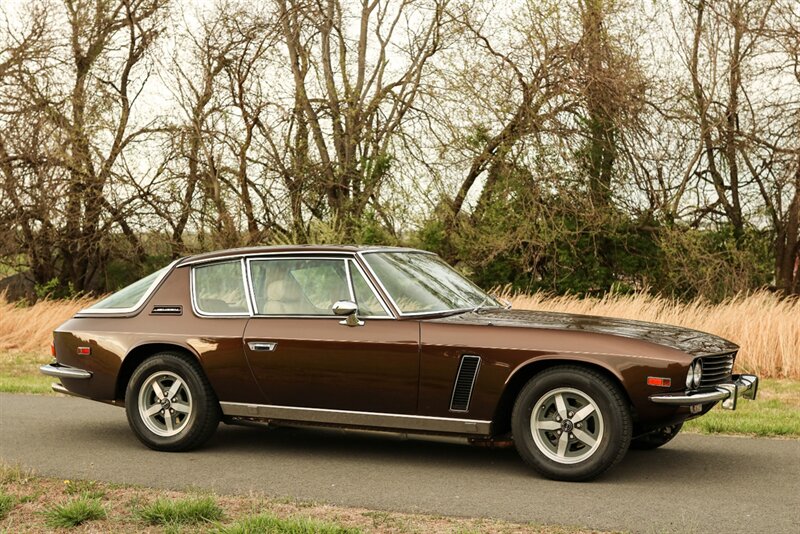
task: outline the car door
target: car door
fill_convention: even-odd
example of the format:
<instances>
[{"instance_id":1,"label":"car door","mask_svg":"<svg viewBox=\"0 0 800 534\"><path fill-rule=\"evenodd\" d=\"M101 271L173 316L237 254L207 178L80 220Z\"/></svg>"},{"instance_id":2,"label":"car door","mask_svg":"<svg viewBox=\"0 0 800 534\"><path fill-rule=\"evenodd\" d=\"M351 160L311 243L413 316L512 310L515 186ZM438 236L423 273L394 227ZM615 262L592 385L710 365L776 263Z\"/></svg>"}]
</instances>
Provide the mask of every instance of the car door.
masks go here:
<instances>
[{"instance_id":1,"label":"car door","mask_svg":"<svg viewBox=\"0 0 800 534\"><path fill-rule=\"evenodd\" d=\"M245 330L244 345L248 360L267 403L271 405L337 410L408 414L416 414L419 370L419 327L417 322L395 320L359 266L352 258L332 256L257 257L248 261L248 276L254 313ZM349 300L357 303L363 324L349 327L330 307L338 300Z\"/></svg>"}]
</instances>

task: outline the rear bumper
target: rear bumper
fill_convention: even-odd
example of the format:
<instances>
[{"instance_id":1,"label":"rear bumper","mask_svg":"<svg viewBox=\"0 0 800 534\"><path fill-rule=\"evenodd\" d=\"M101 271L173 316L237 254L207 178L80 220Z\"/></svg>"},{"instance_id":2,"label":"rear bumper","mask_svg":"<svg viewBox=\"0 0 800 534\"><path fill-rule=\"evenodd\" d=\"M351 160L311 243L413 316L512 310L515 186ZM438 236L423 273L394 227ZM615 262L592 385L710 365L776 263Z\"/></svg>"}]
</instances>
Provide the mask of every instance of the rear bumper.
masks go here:
<instances>
[{"instance_id":1,"label":"rear bumper","mask_svg":"<svg viewBox=\"0 0 800 534\"><path fill-rule=\"evenodd\" d=\"M45 375L59 378L80 379L87 379L91 378L92 374L91 372L73 367L68 366L54 362L54 363L41 366L40 368L40 372Z\"/></svg>"},{"instance_id":2,"label":"rear bumper","mask_svg":"<svg viewBox=\"0 0 800 534\"><path fill-rule=\"evenodd\" d=\"M652 402L662 404L689 406L699 405L722 401L722 409L736 410L737 401L739 397L755 401L758 388L758 377L754 375L732 375L731 382L716 385L713 390L693 393L674 393L653 395L649 397Z\"/></svg>"}]
</instances>

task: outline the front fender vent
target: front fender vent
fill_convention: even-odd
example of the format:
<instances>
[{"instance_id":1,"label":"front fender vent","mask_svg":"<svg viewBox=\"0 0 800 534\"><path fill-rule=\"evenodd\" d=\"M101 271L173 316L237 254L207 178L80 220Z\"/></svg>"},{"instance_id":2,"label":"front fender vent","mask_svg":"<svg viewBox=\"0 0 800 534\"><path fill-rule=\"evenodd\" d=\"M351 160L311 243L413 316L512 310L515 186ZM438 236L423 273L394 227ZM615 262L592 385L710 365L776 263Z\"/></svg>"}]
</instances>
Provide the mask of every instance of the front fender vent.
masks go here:
<instances>
[{"instance_id":1,"label":"front fender vent","mask_svg":"<svg viewBox=\"0 0 800 534\"><path fill-rule=\"evenodd\" d=\"M475 382L481 361L481 357L474 355L464 355L461 360L457 376L455 382L451 400L450 411L460 412L464 412L468 411L471 398Z\"/></svg>"}]
</instances>

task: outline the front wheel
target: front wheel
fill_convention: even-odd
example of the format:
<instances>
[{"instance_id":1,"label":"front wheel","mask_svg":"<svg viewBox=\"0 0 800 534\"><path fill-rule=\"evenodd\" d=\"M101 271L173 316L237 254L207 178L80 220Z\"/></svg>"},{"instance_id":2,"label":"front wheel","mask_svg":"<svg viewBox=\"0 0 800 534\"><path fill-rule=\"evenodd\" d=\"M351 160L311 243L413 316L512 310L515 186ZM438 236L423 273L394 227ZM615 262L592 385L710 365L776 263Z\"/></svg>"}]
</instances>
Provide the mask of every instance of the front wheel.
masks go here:
<instances>
[{"instance_id":1,"label":"front wheel","mask_svg":"<svg viewBox=\"0 0 800 534\"><path fill-rule=\"evenodd\" d=\"M548 478L567 481L580 481L595 478L623 459L631 440L632 426L630 413L624 395L614 383L603 375L593 370L574 366L560 366L548 369L534 376L523 388L517 398L512 414L512 431L519 454L534 469Z\"/></svg>"},{"instance_id":2,"label":"front wheel","mask_svg":"<svg viewBox=\"0 0 800 534\"><path fill-rule=\"evenodd\" d=\"M163 451L184 451L200 446L212 436L221 418L219 404L198 363L186 355L172 352L163 352L148 358L134 371L126 390L126 413L131 428L140 441L152 449Z\"/></svg>"}]
</instances>

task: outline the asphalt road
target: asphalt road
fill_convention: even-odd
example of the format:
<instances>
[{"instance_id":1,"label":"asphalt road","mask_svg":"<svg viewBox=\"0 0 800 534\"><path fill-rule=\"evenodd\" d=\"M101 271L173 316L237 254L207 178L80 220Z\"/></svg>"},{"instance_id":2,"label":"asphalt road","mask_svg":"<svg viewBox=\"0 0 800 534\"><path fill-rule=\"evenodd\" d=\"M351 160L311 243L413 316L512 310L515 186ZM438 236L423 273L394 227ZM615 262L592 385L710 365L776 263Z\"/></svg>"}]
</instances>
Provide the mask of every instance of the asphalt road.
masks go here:
<instances>
[{"instance_id":1,"label":"asphalt road","mask_svg":"<svg viewBox=\"0 0 800 534\"><path fill-rule=\"evenodd\" d=\"M287 428L266 429L223 426L204 449L188 453L157 453L142 446L129 430L123 409L73 398L0 394L0 458L5 462L33 468L40 474L62 478L83 478L172 489L199 487L223 493L261 492L270 495L376 509L477 517L637 532L800 532L800 441L681 435L659 451L631 451L620 465L599 480L589 483L564 483L545 480L528 470L512 449L490 450L449 443L400 439L392 435L361 434L334 430Z\"/></svg>"}]
</instances>

